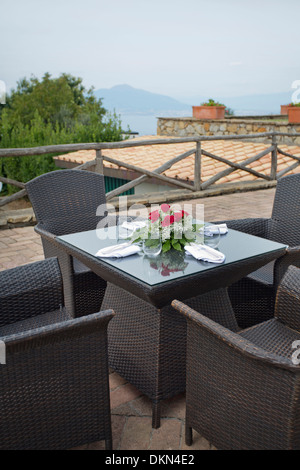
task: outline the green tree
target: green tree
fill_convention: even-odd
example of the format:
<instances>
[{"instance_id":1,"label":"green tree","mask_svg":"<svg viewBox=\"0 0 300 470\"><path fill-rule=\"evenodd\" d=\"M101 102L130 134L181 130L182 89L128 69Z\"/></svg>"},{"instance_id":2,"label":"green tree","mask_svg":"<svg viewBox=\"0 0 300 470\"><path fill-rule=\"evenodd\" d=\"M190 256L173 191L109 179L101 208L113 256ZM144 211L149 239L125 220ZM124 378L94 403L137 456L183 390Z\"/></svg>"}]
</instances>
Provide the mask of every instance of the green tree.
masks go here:
<instances>
[{"instance_id":1,"label":"green tree","mask_svg":"<svg viewBox=\"0 0 300 470\"><path fill-rule=\"evenodd\" d=\"M57 78L52 78L47 72L40 81L35 77L20 79L15 90L8 95L5 106L0 106L0 148L32 147L45 145L86 142L117 141L122 140L122 129L121 122L117 115L108 113L103 107L101 100L96 98L92 89L86 90L82 83L82 79L68 74L63 74ZM0 174L16 180L26 182L38 175L56 169L51 155L46 156L18 157L0 160ZM10 186L5 188L8 193L16 192L17 188Z\"/></svg>"},{"instance_id":2,"label":"green tree","mask_svg":"<svg viewBox=\"0 0 300 470\"><path fill-rule=\"evenodd\" d=\"M93 93L93 89L86 90L82 83L82 79L74 77L68 74L63 74L57 78L51 78L50 74L46 73L40 81L35 76L29 79L23 78L17 84L17 88L13 90L8 98L6 107L11 124L14 125L20 118L25 125L29 125L34 117L36 110L45 122L50 123L55 126L56 122L62 125L71 125L73 121L79 119L83 120L92 115L101 120L106 112L102 105L101 100L97 100Z\"/></svg>"}]
</instances>

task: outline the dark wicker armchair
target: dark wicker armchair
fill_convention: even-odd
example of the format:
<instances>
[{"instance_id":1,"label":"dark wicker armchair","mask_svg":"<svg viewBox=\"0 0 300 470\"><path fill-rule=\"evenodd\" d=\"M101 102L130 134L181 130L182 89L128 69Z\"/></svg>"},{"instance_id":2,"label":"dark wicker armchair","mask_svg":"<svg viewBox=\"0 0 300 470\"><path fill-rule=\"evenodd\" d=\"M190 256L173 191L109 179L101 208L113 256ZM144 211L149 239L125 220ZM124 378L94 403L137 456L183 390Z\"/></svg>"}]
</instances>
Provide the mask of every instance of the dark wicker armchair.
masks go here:
<instances>
[{"instance_id":1,"label":"dark wicker armchair","mask_svg":"<svg viewBox=\"0 0 300 470\"><path fill-rule=\"evenodd\" d=\"M105 209L106 200L105 193L104 176L92 172L77 170L64 170L51 172L38 177L26 184L26 188L36 216L38 223L35 229L42 239L45 258L52 257L58 257L63 277L65 302L68 310L78 316L95 312L100 310L106 287L106 282L81 263L68 255L56 244L55 237L60 235L96 229L101 217L97 216L96 212L99 205L103 205L103 214Z\"/></svg>"},{"instance_id":2,"label":"dark wicker armchair","mask_svg":"<svg viewBox=\"0 0 300 470\"><path fill-rule=\"evenodd\" d=\"M114 313L110 310L93 314L73 320L63 306L63 292L61 275L57 259L50 259L0 272L0 340L4 342L6 351L6 364L0 365L0 449L5 450L69 449L84 444L105 439L107 450L112 448L107 351L107 326Z\"/></svg>"},{"instance_id":3,"label":"dark wicker armchair","mask_svg":"<svg viewBox=\"0 0 300 470\"><path fill-rule=\"evenodd\" d=\"M196 430L218 448L241 450L246 449L263 450L300 449L300 367L299 363L300 339L300 269L290 265L280 284L276 299L275 318L238 332L232 332L177 300L172 303L173 307L185 315L187 322L187 377L186 400L186 441L189 446L192 442L192 429ZM228 297L224 289L224 305L228 305ZM227 314L232 315L231 308Z\"/></svg>"},{"instance_id":4,"label":"dark wicker armchair","mask_svg":"<svg viewBox=\"0 0 300 470\"><path fill-rule=\"evenodd\" d=\"M225 221L229 228L289 245L287 255L274 262L270 263L241 280L229 288L229 295L240 327L244 328L273 317L276 292L278 286L289 265L295 265L300 267L300 174L283 177L278 180L271 218L260 218L231 220ZM259 310L260 317L256 316Z\"/></svg>"}]
</instances>

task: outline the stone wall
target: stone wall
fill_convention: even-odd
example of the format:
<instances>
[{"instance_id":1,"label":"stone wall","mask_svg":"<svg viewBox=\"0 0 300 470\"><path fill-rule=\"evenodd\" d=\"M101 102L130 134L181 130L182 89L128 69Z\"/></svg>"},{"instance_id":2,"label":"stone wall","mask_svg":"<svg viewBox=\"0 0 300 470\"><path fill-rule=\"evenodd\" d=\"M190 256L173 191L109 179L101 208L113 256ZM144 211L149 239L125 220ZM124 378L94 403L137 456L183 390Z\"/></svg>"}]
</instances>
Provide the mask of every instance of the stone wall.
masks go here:
<instances>
[{"instance_id":1,"label":"stone wall","mask_svg":"<svg viewBox=\"0 0 300 470\"><path fill-rule=\"evenodd\" d=\"M229 118L212 120L198 119L191 117L180 117L178 118L158 118L157 134L167 136L187 137L203 135L211 136L216 135L230 135L251 134L269 132L278 132L289 133L291 136L279 136L277 141L291 145L300 145L300 137L293 137L293 134L300 133L300 124L292 124L284 119L264 119L236 118ZM261 142L264 139L256 139Z\"/></svg>"}]
</instances>

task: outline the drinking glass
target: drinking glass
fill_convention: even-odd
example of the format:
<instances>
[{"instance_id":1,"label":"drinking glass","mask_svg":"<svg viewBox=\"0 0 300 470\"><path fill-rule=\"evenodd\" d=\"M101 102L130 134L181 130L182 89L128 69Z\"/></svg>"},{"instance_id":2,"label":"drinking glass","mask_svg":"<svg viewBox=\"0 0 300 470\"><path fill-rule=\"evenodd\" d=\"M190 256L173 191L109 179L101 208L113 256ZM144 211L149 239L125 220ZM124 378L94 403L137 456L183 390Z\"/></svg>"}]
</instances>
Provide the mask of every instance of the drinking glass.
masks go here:
<instances>
[{"instance_id":1,"label":"drinking glass","mask_svg":"<svg viewBox=\"0 0 300 470\"><path fill-rule=\"evenodd\" d=\"M150 257L154 257L158 256L161 252L162 248L162 241L160 236L156 236L155 238L149 236L149 237L144 239L143 242L143 251L146 256Z\"/></svg>"},{"instance_id":2,"label":"drinking glass","mask_svg":"<svg viewBox=\"0 0 300 470\"><path fill-rule=\"evenodd\" d=\"M219 246L220 240L220 231L219 227L213 224L205 223L203 227L199 230L200 237L201 239L201 243L215 249Z\"/></svg>"}]
</instances>

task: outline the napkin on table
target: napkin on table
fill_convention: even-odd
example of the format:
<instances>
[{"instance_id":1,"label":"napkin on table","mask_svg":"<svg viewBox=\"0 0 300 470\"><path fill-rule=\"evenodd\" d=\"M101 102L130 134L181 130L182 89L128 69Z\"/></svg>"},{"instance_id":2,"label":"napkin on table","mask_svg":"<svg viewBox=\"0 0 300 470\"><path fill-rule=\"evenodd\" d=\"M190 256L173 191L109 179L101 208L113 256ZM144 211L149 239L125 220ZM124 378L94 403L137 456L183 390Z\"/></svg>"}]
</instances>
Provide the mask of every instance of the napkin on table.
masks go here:
<instances>
[{"instance_id":1,"label":"napkin on table","mask_svg":"<svg viewBox=\"0 0 300 470\"><path fill-rule=\"evenodd\" d=\"M184 247L187 253L193 256L198 260L221 264L225 261L225 255L222 253L206 245L196 244L197 243L193 243Z\"/></svg>"},{"instance_id":2,"label":"napkin on table","mask_svg":"<svg viewBox=\"0 0 300 470\"><path fill-rule=\"evenodd\" d=\"M218 233L218 231L214 228L218 227L220 235L226 234L228 231L227 225L225 223L223 224L219 224L209 225L204 227L205 235L209 236L213 236L213 235Z\"/></svg>"},{"instance_id":3,"label":"napkin on table","mask_svg":"<svg viewBox=\"0 0 300 470\"><path fill-rule=\"evenodd\" d=\"M129 230L136 230L142 228L146 226L146 223L142 221L137 221L131 222L125 221L124 223L123 221L122 227Z\"/></svg>"},{"instance_id":4,"label":"napkin on table","mask_svg":"<svg viewBox=\"0 0 300 470\"><path fill-rule=\"evenodd\" d=\"M115 245L101 249L96 253L96 256L101 257L114 257L119 258L129 256L137 253L142 249L137 245L129 243L123 243L121 244Z\"/></svg>"}]
</instances>

